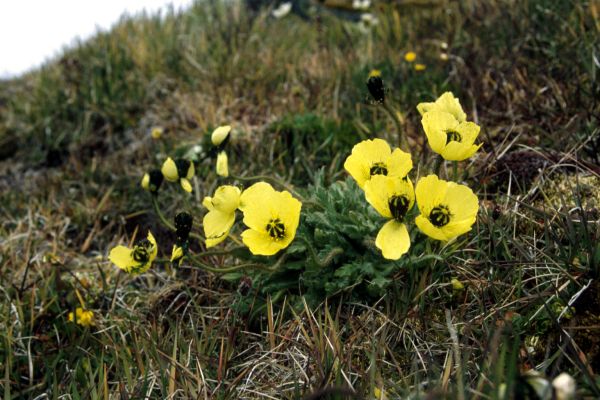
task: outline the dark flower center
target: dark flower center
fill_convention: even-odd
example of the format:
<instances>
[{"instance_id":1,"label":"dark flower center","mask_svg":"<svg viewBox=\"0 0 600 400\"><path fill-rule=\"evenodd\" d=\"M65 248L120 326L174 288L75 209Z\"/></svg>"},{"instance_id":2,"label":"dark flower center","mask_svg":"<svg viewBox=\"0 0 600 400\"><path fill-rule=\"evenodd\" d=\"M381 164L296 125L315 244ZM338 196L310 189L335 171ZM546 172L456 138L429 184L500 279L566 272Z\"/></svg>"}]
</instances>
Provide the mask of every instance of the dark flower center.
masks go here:
<instances>
[{"instance_id":1,"label":"dark flower center","mask_svg":"<svg viewBox=\"0 0 600 400\"><path fill-rule=\"evenodd\" d=\"M153 246L151 242L147 239L142 239L134 248L133 253L133 257L134 261L142 263L148 262L150 258L149 251Z\"/></svg>"},{"instance_id":2,"label":"dark flower center","mask_svg":"<svg viewBox=\"0 0 600 400\"><path fill-rule=\"evenodd\" d=\"M451 214L447 206L443 205L438 206L433 208L430 213L429 218L430 222L435 226L439 228L447 225L450 221Z\"/></svg>"},{"instance_id":3,"label":"dark flower center","mask_svg":"<svg viewBox=\"0 0 600 400\"><path fill-rule=\"evenodd\" d=\"M393 217L398 221L402 221L408 211L409 206L410 202L408 198L404 196L398 196L394 195L388 200L389 209Z\"/></svg>"},{"instance_id":4,"label":"dark flower center","mask_svg":"<svg viewBox=\"0 0 600 400\"><path fill-rule=\"evenodd\" d=\"M386 175L387 177L388 171L387 166L383 163L379 162L375 162L371 167L370 170L370 174L371 176L376 175Z\"/></svg>"},{"instance_id":5,"label":"dark flower center","mask_svg":"<svg viewBox=\"0 0 600 400\"><path fill-rule=\"evenodd\" d=\"M273 219L267 224L266 229L268 233L273 239L278 240L283 239L285 235L285 228L284 224L279 220L281 219L275 218L277 219Z\"/></svg>"},{"instance_id":6,"label":"dark flower center","mask_svg":"<svg viewBox=\"0 0 600 400\"><path fill-rule=\"evenodd\" d=\"M462 136L458 132L450 130L449 130L447 131L446 132L447 136L447 140L446 144L450 143L451 141L455 141L460 143L462 140Z\"/></svg>"}]
</instances>

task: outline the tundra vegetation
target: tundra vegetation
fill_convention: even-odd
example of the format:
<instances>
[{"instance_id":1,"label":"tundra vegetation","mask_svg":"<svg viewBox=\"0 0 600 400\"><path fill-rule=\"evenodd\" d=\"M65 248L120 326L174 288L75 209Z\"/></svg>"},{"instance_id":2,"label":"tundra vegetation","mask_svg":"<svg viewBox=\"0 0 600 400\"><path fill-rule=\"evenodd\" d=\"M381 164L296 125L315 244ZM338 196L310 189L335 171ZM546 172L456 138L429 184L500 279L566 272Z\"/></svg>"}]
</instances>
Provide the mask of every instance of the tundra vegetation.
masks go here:
<instances>
[{"instance_id":1,"label":"tundra vegetation","mask_svg":"<svg viewBox=\"0 0 600 400\"><path fill-rule=\"evenodd\" d=\"M594 0L384 1L298 1L288 5L224 1L198 1L186 11L124 17L112 29L64 51L60 57L18 78L0 81L0 392L3 398L389 399L563 399L600 397L600 46L600 3Z\"/></svg>"}]
</instances>

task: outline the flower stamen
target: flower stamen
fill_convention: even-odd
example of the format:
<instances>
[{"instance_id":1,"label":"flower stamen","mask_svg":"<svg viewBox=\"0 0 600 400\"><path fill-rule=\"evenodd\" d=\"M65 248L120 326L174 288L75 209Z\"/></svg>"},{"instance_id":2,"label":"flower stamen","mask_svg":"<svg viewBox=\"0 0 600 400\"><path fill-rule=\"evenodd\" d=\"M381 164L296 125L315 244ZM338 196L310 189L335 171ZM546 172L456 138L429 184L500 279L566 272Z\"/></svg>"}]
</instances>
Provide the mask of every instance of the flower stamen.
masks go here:
<instances>
[{"instance_id":1,"label":"flower stamen","mask_svg":"<svg viewBox=\"0 0 600 400\"><path fill-rule=\"evenodd\" d=\"M150 260L149 250L151 250L153 245L148 239L143 239L134 247L132 256L135 262L145 263Z\"/></svg>"},{"instance_id":2,"label":"flower stamen","mask_svg":"<svg viewBox=\"0 0 600 400\"><path fill-rule=\"evenodd\" d=\"M277 219L273 219L267 224L266 229L269 235L275 240L279 240L284 238L285 236L285 225L281 222L279 218L275 218Z\"/></svg>"},{"instance_id":3,"label":"flower stamen","mask_svg":"<svg viewBox=\"0 0 600 400\"><path fill-rule=\"evenodd\" d=\"M429 219L434 226L438 227L442 227L446 225L450 222L451 213L447 206L443 205L440 205L433 208L430 213Z\"/></svg>"},{"instance_id":4,"label":"flower stamen","mask_svg":"<svg viewBox=\"0 0 600 400\"><path fill-rule=\"evenodd\" d=\"M446 133L447 137L446 144L450 143L451 141L455 141L460 143L462 141L462 137L460 133L452 130L447 130Z\"/></svg>"},{"instance_id":5,"label":"flower stamen","mask_svg":"<svg viewBox=\"0 0 600 400\"><path fill-rule=\"evenodd\" d=\"M380 162L376 162L371 166L370 171L369 170L371 176L376 175L386 175L387 177L388 171L386 164Z\"/></svg>"},{"instance_id":6,"label":"flower stamen","mask_svg":"<svg viewBox=\"0 0 600 400\"><path fill-rule=\"evenodd\" d=\"M408 210L410 204L410 200L406 196L402 196L394 195L389 199L388 203L390 212L395 220L402 222Z\"/></svg>"}]
</instances>

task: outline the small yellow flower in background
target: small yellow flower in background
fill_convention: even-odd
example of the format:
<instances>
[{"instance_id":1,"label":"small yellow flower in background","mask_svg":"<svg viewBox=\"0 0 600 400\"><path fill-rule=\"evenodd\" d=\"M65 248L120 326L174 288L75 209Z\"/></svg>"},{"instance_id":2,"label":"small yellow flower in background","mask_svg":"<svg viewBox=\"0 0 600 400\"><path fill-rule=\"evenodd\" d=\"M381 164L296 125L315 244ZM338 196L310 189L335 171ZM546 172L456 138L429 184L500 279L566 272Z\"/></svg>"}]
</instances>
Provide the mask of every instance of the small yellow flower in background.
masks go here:
<instances>
[{"instance_id":1,"label":"small yellow flower in background","mask_svg":"<svg viewBox=\"0 0 600 400\"><path fill-rule=\"evenodd\" d=\"M388 259L397 260L410 249L410 237L404 221L404 216L412 209L415 199L414 189L412 183L409 179L402 179L381 175L375 175L365 183L365 193L366 199L376 210L380 214L384 217L389 219L380 230L376 238L375 244L382 252L384 258Z\"/></svg>"},{"instance_id":2,"label":"small yellow flower in background","mask_svg":"<svg viewBox=\"0 0 600 400\"><path fill-rule=\"evenodd\" d=\"M460 291L464 290L464 285L461 281L456 278L452 278L451 280L451 284L454 291Z\"/></svg>"},{"instance_id":3,"label":"small yellow flower in background","mask_svg":"<svg viewBox=\"0 0 600 400\"><path fill-rule=\"evenodd\" d=\"M275 191L268 183L259 182L246 189L242 194L240 200L240 208L244 215L243 222L249 228L241 234L243 242L254 255L272 255L287 247L294 239L299 222L301 208L302 204L287 191Z\"/></svg>"},{"instance_id":4,"label":"small yellow flower in background","mask_svg":"<svg viewBox=\"0 0 600 400\"><path fill-rule=\"evenodd\" d=\"M435 175L430 175L419 180L416 186L416 200L421 214L414 220L420 230L431 238L443 241L449 241L470 230L476 219L479 207L478 198L469 187L440 179Z\"/></svg>"},{"instance_id":5,"label":"small yellow flower in background","mask_svg":"<svg viewBox=\"0 0 600 400\"><path fill-rule=\"evenodd\" d=\"M445 92L434 102L422 102L417 105L417 109L422 116L426 113L430 111L441 111L449 113L459 122L466 122L466 115L460 103L459 99L454 97L454 95L450 92Z\"/></svg>"},{"instance_id":6,"label":"small yellow flower in background","mask_svg":"<svg viewBox=\"0 0 600 400\"><path fill-rule=\"evenodd\" d=\"M85 327L94 326L94 314L92 311L86 310L80 307L77 307L75 313L69 311L68 318L69 322L75 322L80 325Z\"/></svg>"},{"instance_id":7,"label":"small yellow flower in background","mask_svg":"<svg viewBox=\"0 0 600 400\"><path fill-rule=\"evenodd\" d=\"M182 247L174 244L173 247L170 262L171 260L171 263L175 265L175 264L179 266L183 260L184 256L184 252Z\"/></svg>"},{"instance_id":8,"label":"small yellow flower in background","mask_svg":"<svg viewBox=\"0 0 600 400\"><path fill-rule=\"evenodd\" d=\"M218 127L212 132L211 137L211 141L214 146L223 146L226 144L230 134L231 130L231 126L230 125L226 125L224 126L220 126Z\"/></svg>"},{"instance_id":9,"label":"small yellow flower in background","mask_svg":"<svg viewBox=\"0 0 600 400\"><path fill-rule=\"evenodd\" d=\"M218 155L217 157L216 166L216 171L217 175L224 177L228 177L229 176L228 165L228 157L225 151L221 151Z\"/></svg>"},{"instance_id":10,"label":"small yellow flower in background","mask_svg":"<svg viewBox=\"0 0 600 400\"><path fill-rule=\"evenodd\" d=\"M228 236L229 232L235 221L235 212L240 204L240 198L241 192L239 188L229 185L225 185L217 188L213 197L205 197L202 204L210 211L203 217L203 227L206 240L206 248L212 247L223 241Z\"/></svg>"},{"instance_id":11,"label":"small yellow flower in background","mask_svg":"<svg viewBox=\"0 0 600 400\"><path fill-rule=\"evenodd\" d=\"M415 61L417 56L415 52L410 51L406 53L405 52L404 58L407 62L411 63Z\"/></svg>"},{"instance_id":12,"label":"small yellow flower in background","mask_svg":"<svg viewBox=\"0 0 600 400\"><path fill-rule=\"evenodd\" d=\"M190 180L194 176L195 172L194 164L190 161L185 159L178 159L175 161L169 157L163 164L161 171L165 179L171 182L175 182L179 181L184 190L190 193L192 192L192 188Z\"/></svg>"},{"instance_id":13,"label":"small yellow flower in background","mask_svg":"<svg viewBox=\"0 0 600 400\"><path fill-rule=\"evenodd\" d=\"M373 392L375 399L376 400L387 400L388 398L385 392L385 390L381 389L378 387L374 387L374 392Z\"/></svg>"},{"instance_id":14,"label":"small yellow flower in background","mask_svg":"<svg viewBox=\"0 0 600 400\"><path fill-rule=\"evenodd\" d=\"M421 63L416 63L414 66L414 70L420 72L420 71L424 71L426 69L426 65Z\"/></svg>"},{"instance_id":15,"label":"small yellow flower in background","mask_svg":"<svg viewBox=\"0 0 600 400\"><path fill-rule=\"evenodd\" d=\"M143 189L155 194L157 193L163 181L164 177L160 170L154 169L156 170L152 170L144 175L141 182L141 186Z\"/></svg>"},{"instance_id":16,"label":"small yellow flower in background","mask_svg":"<svg viewBox=\"0 0 600 400\"><path fill-rule=\"evenodd\" d=\"M151 137L156 140L160 139L163 133L164 133L164 129L161 127L156 126L158 127L152 127L150 134L151 132Z\"/></svg>"},{"instance_id":17,"label":"small yellow flower in background","mask_svg":"<svg viewBox=\"0 0 600 400\"><path fill-rule=\"evenodd\" d=\"M392 152L388 143L381 139L374 139L360 142L354 146L351 154L346 160L344 166L346 170L356 181L359 187L363 188L366 181L375 175L382 175L400 178L405 178L413 166L412 162L411 155L397 148Z\"/></svg>"},{"instance_id":18,"label":"small yellow flower in background","mask_svg":"<svg viewBox=\"0 0 600 400\"><path fill-rule=\"evenodd\" d=\"M156 257L158 250L155 238L149 230L147 238L140 241L131 249L125 246L121 245L111 249L109 256L110 261L114 263L118 267L128 273L133 274L137 274L145 272L150 268L151 264Z\"/></svg>"},{"instance_id":19,"label":"small yellow flower in background","mask_svg":"<svg viewBox=\"0 0 600 400\"><path fill-rule=\"evenodd\" d=\"M475 145L474 143L480 131L480 127L476 124L472 122L459 122L451 113L440 111L428 111L422 118L422 125L427 137L429 144L433 151L441 155L444 159L454 161L462 161L472 156L483 144Z\"/></svg>"}]
</instances>

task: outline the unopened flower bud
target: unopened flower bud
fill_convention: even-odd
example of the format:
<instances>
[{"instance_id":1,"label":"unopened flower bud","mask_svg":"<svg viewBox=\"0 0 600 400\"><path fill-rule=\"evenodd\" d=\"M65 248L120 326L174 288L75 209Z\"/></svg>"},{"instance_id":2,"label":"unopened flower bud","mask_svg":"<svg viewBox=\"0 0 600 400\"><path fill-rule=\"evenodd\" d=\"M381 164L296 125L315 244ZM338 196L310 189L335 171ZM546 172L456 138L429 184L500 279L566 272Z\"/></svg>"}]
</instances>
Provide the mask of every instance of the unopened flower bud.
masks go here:
<instances>
[{"instance_id":1,"label":"unopened flower bud","mask_svg":"<svg viewBox=\"0 0 600 400\"><path fill-rule=\"evenodd\" d=\"M164 178L162 173L159 169L154 169L144 175L142 179L141 184L142 188L152 193L156 195L162 183Z\"/></svg>"},{"instance_id":2,"label":"unopened flower bud","mask_svg":"<svg viewBox=\"0 0 600 400\"><path fill-rule=\"evenodd\" d=\"M372 70L369 74L368 79L366 84L369 92L375 101L382 104L385 100L385 89L383 81L381 77L381 72L378 70Z\"/></svg>"},{"instance_id":3,"label":"unopened flower bud","mask_svg":"<svg viewBox=\"0 0 600 400\"><path fill-rule=\"evenodd\" d=\"M224 126L220 126L215 129L212 133L211 138L212 145L222 148L226 145L230 137L231 127L229 124Z\"/></svg>"},{"instance_id":4,"label":"unopened flower bud","mask_svg":"<svg viewBox=\"0 0 600 400\"><path fill-rule=\"evenodd\" d=\"M193 224L193 217L189 213L185 212L181 212L176 215L174 221L176 230L177 242L181 244L187 241Z\"/></svg>"}]
</instances>

